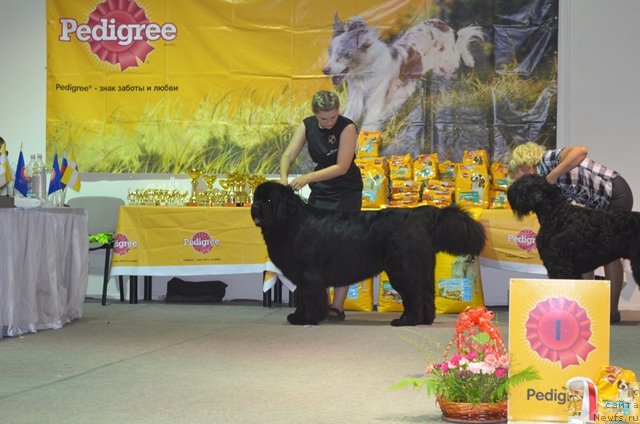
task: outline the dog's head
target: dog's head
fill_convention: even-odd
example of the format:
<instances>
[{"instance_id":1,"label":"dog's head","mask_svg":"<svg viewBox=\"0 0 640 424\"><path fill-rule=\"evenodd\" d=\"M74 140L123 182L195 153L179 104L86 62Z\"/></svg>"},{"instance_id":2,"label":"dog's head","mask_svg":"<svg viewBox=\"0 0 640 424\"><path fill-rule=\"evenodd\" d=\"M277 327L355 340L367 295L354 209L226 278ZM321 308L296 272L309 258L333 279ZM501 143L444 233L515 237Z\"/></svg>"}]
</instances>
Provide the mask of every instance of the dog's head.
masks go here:
<instances>
[{"instance_id":1,"label":"dog's head","mask_svg":"<svg viewBox=\"0 0 640 424\"><path fill-rule=\"evenodd\" d=\"M516 217L521 218L532 212L538 211L541 207L546 206L552 207L556 205L560 202L566 202L556 185L548 183L544 177L536 175L526 174L514 181L507 190L507 198L511 208L516 216Z\"/></svg>"},{"instance_id":2,"label":"dog's head","mask_svg":"<svg viewBox=\"0 0 640 424\"><path fill-rule=\"evenodd\" d=\"M375 32L368 27L366 22L363 18L356 16L345 22L340 21L337 14L334 17L333 36L328 51L329 58L325 66L322 70L323 74L332 76L332 83L337 86L342 83L344 79L350 72L353 73L361 64L361 57L371 45L376 38Z\"/></svg>"},{"instance_id":3,"label":"dog's head","mask_svg":"<svg viewBox=\"0 0 640 424\"><path fill-rule=\"evenodd\" d=\"M260 227L265 235L270 230L287 223L289 219L302 209L304 203L301 198L296 195L291 187L283 185L276 182L268 181L257 186L254 195L251 211L252 218L256 226Z\"/></svg>"}]
</instances>

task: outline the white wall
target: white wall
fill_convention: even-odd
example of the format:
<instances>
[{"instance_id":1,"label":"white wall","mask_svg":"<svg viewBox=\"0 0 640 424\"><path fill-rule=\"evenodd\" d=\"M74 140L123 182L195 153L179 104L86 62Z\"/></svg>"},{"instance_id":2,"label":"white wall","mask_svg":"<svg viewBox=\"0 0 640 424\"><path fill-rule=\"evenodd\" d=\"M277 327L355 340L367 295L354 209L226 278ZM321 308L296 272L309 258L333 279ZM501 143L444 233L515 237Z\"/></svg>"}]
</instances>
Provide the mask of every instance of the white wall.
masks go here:
<instances>
[{"instance_id":1,"label":"white wall","mask_svg":"<svg viewBox=\"0 0 640 424\"><path fill-rule=\"evenodd\" d=\"M637 170L640 144L636 142L640 131L640 86L637 77L640 66L640 34L637 30L637 19L640 15L640 0L560 0L559 97L558 142L560 146L579 144L587 146L593 159L620 171L632 187L636 200L634 210L640 210L640 174ZM24 154L45 152L46 67L45 0L3 0L0 4L0 117L0 135L6 139L14 154L16 143L23 143ZM126 197L128 187L140 187L166 183L166 177L159 181L153 176L127 176L90 181L88 176L83 178L82 195L97 193ZM506 304L508 280L513 274L483 268L483 278L488 305ZM231 285L226 298L260 298L259 276L251 276L220 278ZM634 284L629 284L624 291L621 306L627 309L640 309L640 296ZM99 294L100 287L97 275L92 275L89 294ZM164 286L155 283L154 295L163 293ZM188 188L187 180L177 175L179 185Z\"/></svg>"}]
</instances>

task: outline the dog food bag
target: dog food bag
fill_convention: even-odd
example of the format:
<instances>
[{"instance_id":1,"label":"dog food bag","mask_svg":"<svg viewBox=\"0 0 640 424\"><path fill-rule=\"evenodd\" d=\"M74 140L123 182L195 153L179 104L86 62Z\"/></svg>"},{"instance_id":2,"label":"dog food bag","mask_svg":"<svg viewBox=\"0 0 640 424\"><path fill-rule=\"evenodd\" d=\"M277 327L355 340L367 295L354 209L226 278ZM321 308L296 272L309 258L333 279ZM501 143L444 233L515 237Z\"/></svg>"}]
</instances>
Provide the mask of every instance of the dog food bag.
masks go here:
<instances>
[{"instance_id":1,"label":"dog food bag","mask_svg":"<svg viewBox=\"0 0 640 424\"><path fill-rule=\"evenodd\" d=\"M389 204L390 207L412 207L419 206L421 197L420 198L420 193L399 193L394 195L390 201Z\"/></svg>"},{"instance_id":2,"label":"dog food bag","mask_svg":"<svg viewBox=\"0 0 640 424\"><path fill-rule=\"evenodd\" d=\"M413 177L414 181L424 182L429 180L438 178L438 156L436 152L431 154L423 154L419 155L414 161L413 166Z\"/></svg>"},{"instance_id":3,"label":"dog food bag","mask_svg":"<svg viewBox=\"0 0 640 424\"><path fill-rule=\"evenodd\" d=\"M387 176L382 166L371 164L366 164L360 168L363 182L362 201L362 208L379 208L387 203L389 192L389 185Z\"/></svg>"},{"instance_id":4,"label":"dog food bag","mask_svg":"<svg viewBox=\"0 0 640 424\"><path fill-rule=\"evenodd\" d=\"M640 400L638 381L633 371L624 369L617 366L602 366L595 382L598 388L598 404L596 418L596 422L601 423L622 423L637 422L640 418L640 410L639 406Z\"/></svg>"},{"instance_id":5,"label":"dog food bag","mask_svg":"<svg viewBox=\"0 0 640 424\"><path fill-rule=\"evenodd\" d=\"M512 180L509 176L508 169L508 165L502 162L494 162L490 164L491 190L502 191L506 191Z\"/></svg>"},{"instance_id":6,"label":"dog food bag","mask_svg":"<svg viewBox=\"0 0 640 424\"><path fill-rule=\"evenodd\" d=\"M389 176L391 180L413 180L413 162L410 155L408 154L402 156L391 156L389 160Z\"/></svg>"},{"instance_id":7,"label":"dog food bag","mask_svg":"<svg viewBox=\"0 0 640 424\"><path fill-rule=\"evenodd\" d=\"M405 193L415 194L419 196L420 192L422 188L422 183L417 181L405 180L391 180L391 198L394 199L397 195Z\"/></svg>"},{"instance_id":8,"label":"dog food bag","mask_svg":"<svg viewBox=\"0 0 640 424\"><path fill-rule=\"evenodd\" d=\"M436 313L458 313L463 311L468 307L484 306L483 290L481 282L479 258L471 255L456 256L443 252L436 253L435 278L435 303Z\"/></svg>"},{"instance_id":9,"label":"dog food bag","mask_svg":"<svg viewBox=\"0 0 640 424\"><path fill-rule=\"evenodd\" d=\"M401 298L397 291L393 288L386 272L381 272L379 280L379 291L377 308L378 312L403 312L404 310Z\"/></svg>"},{"instance_id":10,"label":"dog food bag","mask_svg":"<svg viewBox=\"0 0 640 424\"><path fill-rule=\"evenodd\" d=\"M373 311L373 278L371 277L359 282L349 285L344 305L344 310L351 311L362 311L369 312ZM329 295L331 301L333 298L333 288L330 288Z\"/></svg>"},{"instance_id":11,"label":"dog food bag","mask_svg":"<svg viewBox=\"0 0 640 424\"><path fill-rule=\"evenodd\" d=\"M488 157L486 150L482 149L476 150L464 150L462 160L462 165L476 165L484 167L488 172L489 168L489 164Z\"/></svg>"},{"instance_id":12,"label":"dog food bag","mask_svg":"<svg viewBox=\"0 0 640 424\"><path fill-rule=\"evenodd\" d=\"M380 166L384 171L385 175L389 173L389 168L388 159L385 157L367 157L363 158L356 158L354 162L361 170L364 166L371 165Z\"/></svg>"},{"instance_id":13,"label":"dog food bag","mask_svg":"<svg viewBox=\"0 0 640 424\"><path fill-rule=\"evenodd\" d=\"M381 132L364 131L360 131L358 135L357 148L356 156L360 158L371 157L375 157L379 156L379 150L381 143Z\"/></svg>"},{"instance_id":14,"label":"dog food bag","mask_svg":"<svg viewBox=\"0 0 640 424\"><path fill-rule=\"evenodd\" d=\"M462 165L459 169L455 182L456 188L456 204L479 207L487 209L489 205L489 184L488 171L484 166L478 165Z\"/></svg>"},{"instance_id":15,"label":"dog food bag","mask_svg":"<svg viewBox=\"0 0 640 424\"><path fill-rule=\"evenodd\" d=\"M510 205L507 198L506 192L501 190L495 190L491 189L489 195L490 199L489 206L490 209L510 209Z\"/></svg>"},{"instance_id":16,"label":"dog food bag","mask_svg":"<svg viewBox=\"0 0 640 424\"><path fill-rule=\"evenodd\" d=\"M458 171L460 164L449 161L446 161L438 164L438 169L440 178L442 181L455 182Z\"/></svg>"},{"instance_id":17,"label":"dog food bag","mask_svg":"<svg viewBox=\"0 0 640 424\"><path fill-rule=\"evenodd\" d=\"M455 192L455 186L453 183L445 181L431 179L427 182L424 185L421 197L424 202L428 205L439 207L443 207L451 205L453 201L453 196Z\"/></svg>"}]
</instances>

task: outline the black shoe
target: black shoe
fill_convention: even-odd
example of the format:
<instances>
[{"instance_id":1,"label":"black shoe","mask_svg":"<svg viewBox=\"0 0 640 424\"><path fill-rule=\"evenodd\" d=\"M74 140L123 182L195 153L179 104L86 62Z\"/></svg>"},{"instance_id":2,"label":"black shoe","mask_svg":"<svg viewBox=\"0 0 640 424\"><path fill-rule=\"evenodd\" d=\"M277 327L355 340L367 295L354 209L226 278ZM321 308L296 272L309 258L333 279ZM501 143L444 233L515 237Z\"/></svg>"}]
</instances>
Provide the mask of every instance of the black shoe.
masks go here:
<instances>
[{"instance_id":1,"label":"black shoe","mask_svg":"<svg viewBox=\"0 0 640 424\"><path fill-rule=\"evenodd\" d=\"M328 313L323 322L330 323L340 322L345 320L346 318L344 311L342 311L334 307L329 308L329 309Z\"/></svg>"}]
</instances>

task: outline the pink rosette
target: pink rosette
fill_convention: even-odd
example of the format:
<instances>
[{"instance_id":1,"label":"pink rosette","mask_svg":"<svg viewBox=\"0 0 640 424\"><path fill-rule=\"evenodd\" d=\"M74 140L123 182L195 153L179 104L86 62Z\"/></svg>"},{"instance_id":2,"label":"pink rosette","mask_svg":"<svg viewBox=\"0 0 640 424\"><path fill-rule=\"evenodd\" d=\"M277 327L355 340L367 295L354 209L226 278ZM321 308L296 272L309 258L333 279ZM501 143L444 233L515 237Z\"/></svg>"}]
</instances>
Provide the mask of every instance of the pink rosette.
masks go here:
<instances>
[{"instance_id":1,"label":"pink rosette","mask_svg":"<svg viewBox=\"0 0 640 424\"><path fill-rule=\"evenodd\" d=\"M127 45L121 45L116 41L98 40L91 40L89 43L92 52L102 60L114 65L119 64L122 71L130 67L134 67L138 66L138 60L144 62L147 56L154 48L145 40L136 40ZM95 10L89 16L89 20L87 25L92 28L101 23L101 19L114 19L116 28L121 25L134 24L149 24L150 22L146 16L145 11L141 8L132 0L108 0L97 5Z\"/></svg>"},{"instance_id":2,"label":"pink rosette","mask_svg":"<svg viewBox=\"0 0 640 424\"><path fill-rule=\"evenodd\" d=\"M559 362L563 369L571 365L578 365L580 359L585 360L590 352L596 348L589 343L591 336L591 322L584 309L576 301L561 297L559 298L550 298L537 304L535 308L530 311L528 319L525 325L526 329L526 336L532 349L542 358L555 362Z\"/></svg>"}]
</instances>

